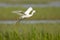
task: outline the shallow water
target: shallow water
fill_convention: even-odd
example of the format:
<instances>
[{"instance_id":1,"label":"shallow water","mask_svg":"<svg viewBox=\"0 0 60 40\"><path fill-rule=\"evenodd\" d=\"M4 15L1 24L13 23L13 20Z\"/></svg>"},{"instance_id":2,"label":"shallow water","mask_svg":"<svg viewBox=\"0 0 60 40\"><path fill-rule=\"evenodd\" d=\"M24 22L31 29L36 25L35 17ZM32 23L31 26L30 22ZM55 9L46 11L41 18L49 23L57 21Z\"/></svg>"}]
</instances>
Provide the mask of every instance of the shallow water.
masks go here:
<instances>
[{"instance_id":1,"label":"shallow water","mask_svg":"<svg viewBox=\"0 0 60 40\"><path fill-rule=\"evenodd\" d=\"M51 3L43 4L13 4L15 5L4 3L0 3L0 7L21 7L19 6L24 7L31 7L29 6L36 7L60 7L60 2L49 2ZM23 20L19 22L22 23L27 24L31 24L44 23L60 23L60 20ZM5 20L7 21L0 21L0 24L14 24L18 21L13 20L15 21L11 21L7 20L9 21Z\"/></svg>"},{"instance_id":2,"label":"shallow water","mask_svg":"<svg viewBox=\"0 0 60 40\"><path fill-rule=\"evenodd\" d=\"M46 4L14 4L13 6L13 4L1 3L0 2L0 7L21 7L19 6L24 7L31 7L29 6L34 7L60 7L60 2L56 1L58 2L50 2Z\"/></svg>"},{"instance_id":3,"label":"shallow water","mask_svg":"<svg viewBox=\"0 0 60 40\"><path fill-rule=\"evenodd\" d=\"M60 23L60 20L23 20L18 23L27 24L32 24L43 23ZM13 20L9 21L0 21L0 24L15 24L17 21L16 20L12 21Z\"/></svg>"}]
</instances>

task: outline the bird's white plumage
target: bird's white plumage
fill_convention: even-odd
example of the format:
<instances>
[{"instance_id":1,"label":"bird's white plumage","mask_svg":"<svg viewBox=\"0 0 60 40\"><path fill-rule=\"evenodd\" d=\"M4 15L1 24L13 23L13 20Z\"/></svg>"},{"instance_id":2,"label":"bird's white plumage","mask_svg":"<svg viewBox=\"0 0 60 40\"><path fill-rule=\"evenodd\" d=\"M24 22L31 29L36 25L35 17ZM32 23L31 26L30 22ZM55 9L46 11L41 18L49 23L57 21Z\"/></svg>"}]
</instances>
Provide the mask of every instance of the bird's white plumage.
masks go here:
<instances>
[{"instance_id":1,"label":"bird's white plumage","mask_svg":"<svg viewBox=\"0 0 60 40\"><path fill-rule=\"evenodd\" d=\"M24 14L29 15L29 13L33 10L32 7L29 7L25 12Z\"/></svg>"},{"instance_id":2,"label":"bird's white plumage","mask_svg":"<svg viewBox=\"0 0 60 40\"><path fill-rule=\"evenodd\" d=\"M30 7L23 13L25 14L20 13L23 11L14 11L11 13L15 13L21 16L18 18L23 18L21 19L32 17L30 16L34 16L33 15L36 11L32 9L34 8Z\"/></svg>"}]
</instances>

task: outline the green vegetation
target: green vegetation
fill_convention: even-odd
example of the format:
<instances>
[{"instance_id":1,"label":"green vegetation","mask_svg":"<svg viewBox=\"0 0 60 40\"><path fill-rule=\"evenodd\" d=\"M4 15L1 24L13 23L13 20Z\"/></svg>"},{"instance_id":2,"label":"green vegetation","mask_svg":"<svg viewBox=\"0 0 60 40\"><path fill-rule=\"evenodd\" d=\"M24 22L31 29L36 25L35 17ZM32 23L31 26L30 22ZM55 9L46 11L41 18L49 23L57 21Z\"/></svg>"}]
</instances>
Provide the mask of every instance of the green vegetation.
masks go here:
<instances>
[{"instance_id":1,"label":"green vegetation","mask_svg":"<svg viewBox=\"0 0 60 40\"><path fill-rule=\"evenodd\" d=\"M0 0L0 2L5 3L17 4L15 3L19 4L38 4L43 3L43 4L54 1L60 1L60 0Z\"/></svg>"},{"instance_id":2,"label":"green vegetation","mask_svg":"<svg viewBox=\"0 0 60 40\"><path fill-rule=\"evenodd\" d=\"M55 19L60 20L60 7L56 8L58 7L48 7L44 8L33 8L37 11L36 12L31 18L27 18L30 20L43 20L41 19L45 20L49 19L47 20L51 19L49 20L53 19L51 20L57 20ZM12 11L19 10L26 11L27 8L19 7L5 7L7 8L3 7L0 7L0 20L14 20L18 19L19 15L12 13Z\"/></svg>"},{"instance_id":3,"label":"green vegetation","mask_svg":"<svg viewBox=\"0 0 60 40\"><path fill-rule=\"evenodd\" d=\"M60 40L60 24L57 23L53 24L21 24L17 23L19 24L0 24L0 40Z\"/></svg>"},{"instance_id":4,"label":"green vegetation","mask_svg":"<svg viewBox=\"0 0 60 40\"><path fill-rule=\"evenodd\" d=\"M53 24L54 23L50 24L49 23L47 24L41 24L43 23L39 24L22 24L18 23L16 24L0 24L0 40L60 40L60 23L55 23ZM33 8L37 11L36 12L31 18L25 19L28 20L60 20L60 7L49 7L41 8L37 7L39 8ZM25 12L27 8L19 7L0 7L0 20L17 20L19 17L19 15L12 13L12 11L19 10L21 10ZM0 0L0 3L5 3L10 4L8 3L13 4L38 4L42 3L45 4L49 2L56 1L60 1L60 0Z\"/></svg>"}]
</instances>

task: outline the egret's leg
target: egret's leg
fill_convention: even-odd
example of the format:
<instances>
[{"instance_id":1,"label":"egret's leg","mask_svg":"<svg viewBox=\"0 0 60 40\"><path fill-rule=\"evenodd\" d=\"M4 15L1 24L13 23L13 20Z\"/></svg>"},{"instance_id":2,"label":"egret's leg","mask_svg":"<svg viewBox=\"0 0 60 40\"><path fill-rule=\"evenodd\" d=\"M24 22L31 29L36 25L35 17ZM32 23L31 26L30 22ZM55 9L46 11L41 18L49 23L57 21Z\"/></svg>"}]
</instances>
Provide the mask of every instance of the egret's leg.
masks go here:
<instances>
[{"instance_id":1,"label":"egret's leg","mask_svg":"<svg viewBox=\"0 0 60 40\"><path fill-rule=\"evenodd\" d=\"M23 18L19 18L19 20L18 18L16 23L19 23L22 19Z\"/></svg>"},{"instance_id":2,"label":"egret's leg","mask_svg":"<svg viewBox=\"0 0 60 40\"><path fill-rule=\"evenodd\" d=\"M18 19L16 23L20 22L21 19Z\"/></svg>"}]
</instances>

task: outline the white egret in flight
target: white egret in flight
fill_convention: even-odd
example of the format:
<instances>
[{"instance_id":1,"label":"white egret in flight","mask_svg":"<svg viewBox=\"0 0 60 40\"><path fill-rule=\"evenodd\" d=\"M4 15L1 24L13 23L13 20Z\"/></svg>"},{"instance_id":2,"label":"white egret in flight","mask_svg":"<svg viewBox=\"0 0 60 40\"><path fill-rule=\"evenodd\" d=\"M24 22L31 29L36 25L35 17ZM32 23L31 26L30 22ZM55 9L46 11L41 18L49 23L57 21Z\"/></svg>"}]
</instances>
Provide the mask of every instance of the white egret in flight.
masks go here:
<instances>
[{"instance_id":1,"label":"white egret in flight","mask_svg":"<svg viewBox=\"0 0 60 40\"><path fill-rule=\"evenodd\" d=\"M16 13L16 14L20 15L19 20L20 22L21 19L28 18L32 16L33 16L33 15L36 11L32 9L34 8L30 7L24 12L20 11L12 11L12 13ZM23 13L23 14L22 15L22 13Z\"/></svg>"}]
</instances>

